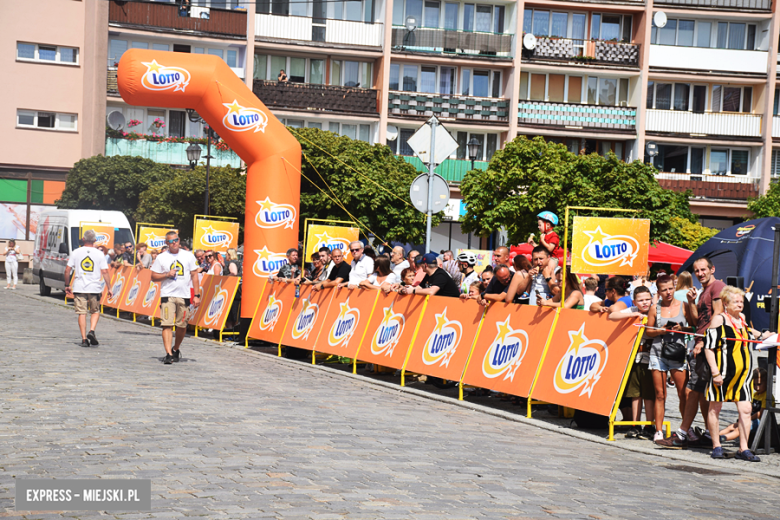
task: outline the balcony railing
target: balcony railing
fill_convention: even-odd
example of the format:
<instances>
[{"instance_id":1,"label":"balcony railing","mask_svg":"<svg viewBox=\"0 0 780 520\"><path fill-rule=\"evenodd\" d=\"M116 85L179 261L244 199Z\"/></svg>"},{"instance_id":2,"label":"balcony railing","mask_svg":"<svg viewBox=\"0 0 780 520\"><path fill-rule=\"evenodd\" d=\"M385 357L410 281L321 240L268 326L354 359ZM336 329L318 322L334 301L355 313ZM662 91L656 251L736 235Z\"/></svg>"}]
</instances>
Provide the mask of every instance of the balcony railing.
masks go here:
<instances>
[{"instance_id":1,"label":"balcony railing","mask_svg":"<svg viewBox=\"0 0 780 520\"><path fill-rule=\"evenodd\" d=\"M742 50L715 48L705 48L652 44L650 48L650 56L649 63L651 67L663 70L670 69L692 70L712 72L717 71L723 72L750 73L766 76L767 68L767 51L751 50Z\"/></svg>"},{"instance_id":2,"label":"balcony railing","mask_svg":"<svg viewBox=\"0 0 780 520\"><path fill-rule=\"evenodd\" d=\"M188 166L189 162L187 158L186 149L190 143L173 143L158 141L134 140L106 137L106 156L138 156L153 160L158 163L174 165ZM241 167L241 159L231 150L226 151L217 149L212 145L211 152L212 157L210 164L214 166L226 166ZM202 150L205 157L205 145L201 145ZM201 159L201 163L205 164L205 159Z\"/></svg>"},{"instance_id":3,"label":"balcony railing","mask_svg":"<svg viewBox=\"0 0 780 520\"><path fill-rule=\"evenodd\" d=\"M463 179L467 172L471 170L471 161L467 160L453 159L446 159L435 169L436 173L440 175L449 182L454 183L460 183ZM417 156L400 156L408 163L413 165L420 173L428 173L428 168ZM490 162L485 161L474 161L474 169L486 171Z\"/></svg>"},{"instance_id":4,"label":"balcony railing","mask_svg":"<svg viewBox=\"0 0 780 520\"><path fill-rule=\"evenodd\" d=\"M501 34L438 29L432 28L418 28L410 33L403 27L392 27L392 51L403 51L454 54L463 54L507 58L511 57L513 34Z\"/></svg>"},{"instance_id":5,"label":"balcony railing","mask_svg":"<svg viewBox=\"0 0 780 520\"><path fill-rule=\"evenodd\" d=\"M665 188L680 192L691 191L694 196L713 199L746 200L751 197L756 198L759 192L759 180L746 176L729 176L659 172L657 176L660 185Z\"/></svg>"},{"instance_id":6,"label":"balcony railing","mask_svg":"<svg viewBox=\"0 0 780 520\"><path fill-rule=\"evenodd\" d=\"M534 101L521 101L518 105L518 120L519 124L542 125L565 127L575 127L635 131L636 125L636 108L632 107L610 106Z\"/></svg>"},{"instance_id":7,"label":"balcony railing","mask_svg":"<svg viewBox=\"0 0 780 520\"><path fill-rule=\"evenodd\" d=\"M336 86L319 85L298 83L285 83L267 80L253 80L253 92L263 103L270 107L279 107L312 110L316 110L365 114L374 116L378 114L378 101L377 90Z\"/></svg>"},{"instance_id":8,"label":"balcony railing","mask_svg":"<svg viewBox=\"0 0 780 520\"><path fill-rule=\"evenodd\" d=\"M509 101L500 99L449 95L424 94L390 91L389 96L388 114L394 116L422 119L435 115L442 119L453 119L459 121L476 121L484 123L507 123L509 111Z\"/></svg>"},{"instance_id":9,"label":"balcony railing","mask_svg":"<svg viewBox=\"0 0 780 520\"><path fill-rule=\"evenodd\" d=\"M780 117L777 116L773 116L772 125L772 138L776 137L780 138Z\"/></svg>"},{"instance_id":10,"label":"balcony railing","mask_svg":"<svg viewBox=\"0 0 780 520\"><path fill-rule=\"evenodd\" d=\"M573 61L578 63L611 64L638 67L639 45L637 44L596 40L576 40L567 38L545 37L538 37L536 48L532 51L524 51L524 55L530 59L559 60Z\"/></svg>"},{"instance_id":11,"label":"balcony railing","mask_svg":"<svg viewBox=\"0 0 780 520\"><path fill-rule=\"evenodd\" d=\"M135 28L146 28L151 27L181 32L201 33L237 37L245 37L247 29L246 11L240 10L227 10L192 7L189 11L180 9L179 5L158 2L138 1L109 2L109 22Z\"/></svg>"},{"instance_id":12,"label":"balcony railing","mask_svg":"<svg viewBox=\"0 0 780 520\"><path fill-rule=\"evenodd\" d=\"M767 11L771 10L771 0L656 0L653 5L669 5L713 9L737 10L742 11L748 10L753 11Z\"/></svg>"},{"instance_id":13,"label":"balcony railing","mask_svg":"<svg viewBox=\"0 0 780 520\"><path fill-rule=\"evenodd\" d=\"M292 16L283 16L268 14L257 14L255 20L255 38L264 39L292 40L342 45L373 47L381 48L383 41L383 23L373 23Z\"/></svg>"},{"instance_id":14,"label":"balcony railing","mask_svg":"<svg viewBox=\"0 0 780 520\"><path fill-rule=\"evenodd\" d=\"M118 88L117 71L117 67L109 67L107 71L107 94L119 96Z\"/></svg>"},{"instance_id":15,"label":"balcony railing","mask_svg":"<svg viewBox=\"0 0 780 520\"><path fill-rule=\"evenodd\" d=\"M677 134L691 134L747 137L761 137L761 115L753 114L723 113L696 113L685 111L679 111L648 109L645 130L652 132L667 132Z\"/></svg>"}]
</instances>

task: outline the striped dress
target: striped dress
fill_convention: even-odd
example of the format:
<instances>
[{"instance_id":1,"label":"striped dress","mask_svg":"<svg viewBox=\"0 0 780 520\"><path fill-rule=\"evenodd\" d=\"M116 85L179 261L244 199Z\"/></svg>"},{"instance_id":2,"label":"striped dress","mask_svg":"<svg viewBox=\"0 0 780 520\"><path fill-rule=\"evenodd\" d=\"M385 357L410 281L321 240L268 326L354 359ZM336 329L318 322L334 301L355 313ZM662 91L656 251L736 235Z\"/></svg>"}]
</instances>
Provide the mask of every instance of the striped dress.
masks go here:
<instances>
[{"instance_id":1,"label":"striped dress","mask_svg":"<svg viewBox=\"0 0 780 520\"><path fill-rule=\"evenodd\" d=\"M732 321L724 314L724 324L717 328L708 329L705 344L706 348L714 351L718 369L723 378L723 384L719 387L714 384L712 377L708 382L706 390L706 397L707 401L727 402L751 401L752 397L753 357L748 342L738 340L750 339L746 326L743 320L738 321L739 328L734 328ZM732 338L728 340L723 338Z\"/></svg>"}]
</instances>

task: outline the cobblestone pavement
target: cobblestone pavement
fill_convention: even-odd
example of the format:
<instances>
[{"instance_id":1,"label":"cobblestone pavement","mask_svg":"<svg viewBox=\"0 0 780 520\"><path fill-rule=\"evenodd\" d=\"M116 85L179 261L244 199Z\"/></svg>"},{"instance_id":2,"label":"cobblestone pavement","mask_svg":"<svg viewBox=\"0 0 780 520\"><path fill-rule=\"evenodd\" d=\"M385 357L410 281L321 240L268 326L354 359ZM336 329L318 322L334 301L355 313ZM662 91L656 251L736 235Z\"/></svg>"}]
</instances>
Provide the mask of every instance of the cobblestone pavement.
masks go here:
<instances>
[{"instance_id":1,"label":"cobblestone pavement","mask_svg":"<svg viewBox=\"0 0 780 520\"><path fill-rule=\"evenodd\" d=\"M30 286L16 292L3 291L0 301L0 518L304 518L319 519L622 518L778 518L780 487L775 477L745 471L747 464L731 460L719 465L679 461L574 437L450 403L401 392L334 371L195 339L184 341L182 362L167 367L160 363L163 352L158 330L124 321L101 319L98 329L100 348L81 349L74 314L51 299L33 298ZM14 479L18 477L57 478L152 478L152 512L107 513L89 512L15 512Z\"/></svg>"}]
</instances>

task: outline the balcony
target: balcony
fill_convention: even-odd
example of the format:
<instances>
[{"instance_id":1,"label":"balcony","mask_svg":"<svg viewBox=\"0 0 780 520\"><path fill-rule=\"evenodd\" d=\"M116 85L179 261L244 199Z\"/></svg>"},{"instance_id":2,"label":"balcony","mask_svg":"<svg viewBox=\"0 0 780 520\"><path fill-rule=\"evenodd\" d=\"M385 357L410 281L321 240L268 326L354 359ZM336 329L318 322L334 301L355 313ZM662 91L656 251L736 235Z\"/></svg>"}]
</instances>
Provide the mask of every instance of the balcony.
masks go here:
<instances>
[{"instance_id":1,"label":"balcony","mask_svg":"<svg viewBox=\"0 0 780 520\"><path fill-rule=\"evenodd\" d=\"M378 90L368 89L297 83L285 83L267 80L254 80L253 87L253 92L266 106L271 107L300 109L312 111L323 111L369 115L374 116L378 115Z\"/></svg>"},{"instance_id":2,"label":"balcony","mask_svg":"<svg viewBox=\"0 0 780 520\"><path fill-rule=\"evenodd\" d=\"M389 96L388 114L395 117L421 119L426 119L433 115L443 120L452 120L460 122L471 121L483 123L493 123L506 125L508 121L509 101L501 99L430 94L422 94L390 91Z\"/></svg>"},{"instance_id":3,"label":"balcony","mask_svg":"<svg viewBox=\"0 0 780 520\"><path fill-rule=\"evenodd\" d=\"M650 67L664 70L671 69L692 70L714 72L730 72L743 74L748 73L759 74L765 77L767 72L767 51L703 48L652 44L650 48Z\"/></svg>"},{"instance_id":4,"label":"balcony","mask_svg":"<svg viewBox=\"0 0 780 520\"><path fill-rule=\"evenodd\" d=\"M453 159L445 159L434 171L446 180L451 183L461 183L467 172L471 170L471 161L467 160ZM427 173L428 169L418 157L414 156L398 156L408 163L413 165L420 173ZM474 165L475 169L484 171L488 168L489 162L485 161L475 161Z\"/></svg>"},{"instance_id":5,"label":"balcony","mask_svg":"<svg viewBox=\"0 0 780 520\"><path fill-rule=\"evenodd\" d=\"M117 67L109 67L107 71L107 94L114 96L120 96L118 89L117 71Z\"/></svg>"},{"instance_id":6,"label":"balcony","mask_svg":"<svg viewBox=\"0 0 780 520\"><path fill-rule=\"evenodd\" d=\"M695 197L711 199L724 199L745 201L749 198L756 198L759 192L758 179L742 176L727 176L696 174L687 174L660 172L656 176L662 187L679 192L691 191Z\"/></svg>"},{"instance_id":7,"label":"balcony","mask_svg":"<svg viewBox=\"0 0 780 520\"><path fill-rule=\"evenodd\" d=\"M173 143L158 141L134 140L106 137L106 147L105 156L138 156L153 160L158 163L181 166L189 166L186 150L190 143ZM212 144L211 153L212 157L211 166L226 166L241 167L241 159L231 150L224 151L217 149ZM205 165L206 145L201 144L202 152L201 163Z\"/></svg>"},{"instance_id":8,"label":"balcony","mask_svg":"<svg viewBox=\"0 0 780 520\"><path fill-rule=\"evenodd\" d=\"M521 101L518 105L518 124L534 125L557 126L561 128L585 128L609 130L620 130L634 132L636 127L636 108L632 107L608 106L535 101Z\"/></svg>"},{"instance_id":9,"label":"balcony","mask_svg":"<svg viewBox=\"0 0 780 520\"><path fill-rule=\"evenodd\" d=\"M283 16L268 14L257 14L255 20L255 39L289 40L300 41L315 44L343 45L365 47L374 50L380 50L383 43L383 23L366 23L362 22L293 16Z\"/></svg>"},{"instance_id":10,"label":"balcony","mask_svg":"<svg viewBox=\"0 0 780 520\"><path fill-rule=\"evenodd\" d=\"M393 27L391 44L393 52L410 52L433 53L456 55L471 55L488 58L511 58L513 34L500 34L481 32L471 32L430 28L418 28L410 34L404 27Z\"/></svg>"},{"instance_id":11,"label":"balcony","mask_svg":"<svg viewBox=\"0 0 780 520\"><path fill-rule=\"evenodd\" d=\"M664 132L678 134L687 134L710 135L741 137L761 137L761 115L753 114L725 113L696 113L685 111L680 111L648 109L645 129L649 132Z\"/></svg>"},{"instance_id":12,"label":"balcony","mask_svg":"<svg viewBox=\"0 0 780 520\"><path fill-rule=\"evenodd\" d=\"M771 0L655 0L654 6L668 5L673 6L681 6L687 8L720 9L736 11L771 11Z\"/></svg>"},{"instance_id":13,"label":"balcony","mask_svg":"<svg viewBox=\"0 0 780 520\"><path fill-rule=\"evenodd\" d=\"M776 116L773 116L772 127L772 137L775 138L780 138L780 117Z\"/></svg>"},{"instance_id":14,"label":"balcony","mask_svg":"<svg viewBox=\"0 0 780 520\"><path fill-rule=\"evenodd\" d=\"M639 45L630 43L614 42L599 40L575 40L567 38L545 37L538 37L536 48L532 51L524 51L523 57L530 61L541 60L567 61L582 64L615 65L634 67L638 67Z\"/></svg>"},{"instance_id":15,"label":"balcony","mask_svg":"<svg viewBox=\"0 0 780 520\"><path fill-rule=\"evenodd\" d=\"M143 1L122 2L110 1L109 6L109 23L121 25L128 28L143 29L153 28L199 35L219 35L224 37L245 38L247 29L246 10L226 10L210 8L191 7L188 16L180 16L180 6L168 3Z\"/></svg>"}]
</instances>

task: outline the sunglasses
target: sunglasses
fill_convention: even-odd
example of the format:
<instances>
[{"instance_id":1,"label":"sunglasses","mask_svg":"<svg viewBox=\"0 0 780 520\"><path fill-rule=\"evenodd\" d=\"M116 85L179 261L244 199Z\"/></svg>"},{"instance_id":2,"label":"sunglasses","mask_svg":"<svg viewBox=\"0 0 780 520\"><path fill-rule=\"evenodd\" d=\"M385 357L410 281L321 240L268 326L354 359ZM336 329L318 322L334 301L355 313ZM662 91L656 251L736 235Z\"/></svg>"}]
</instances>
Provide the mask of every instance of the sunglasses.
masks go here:
<instances>
[{"instance_id":1,"label":"sunglasses","mask_svg":"<svg viewBox=\"0 0 780 520\"><path fill-rule=\"evenodd\" d=\"M179 238L171 240L166 240L166 243L171 244L179 242Z\"/></svg>"},{"instance_id":2,"label":"sunglasses","mask_svg":"<svg viewBox=\"0 0 780 520\"><path fill-rule=\"evenodd\" d=\"M350 249L351 252L357 252L361 251L361 249Z\"/></svg>"},{"instance_id":3,"label":"sunglasses","mask_svg":"<svg viewBox=\"0 0 780 520\"><path fill-rule=\"evenodd\" d=\"M205 255L205 258L213 258L213 255Z\"/></svg>"}]
</instances>

